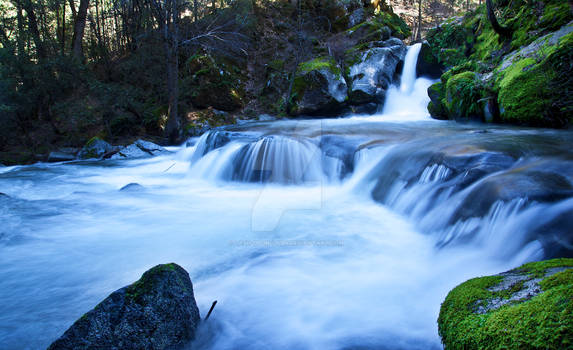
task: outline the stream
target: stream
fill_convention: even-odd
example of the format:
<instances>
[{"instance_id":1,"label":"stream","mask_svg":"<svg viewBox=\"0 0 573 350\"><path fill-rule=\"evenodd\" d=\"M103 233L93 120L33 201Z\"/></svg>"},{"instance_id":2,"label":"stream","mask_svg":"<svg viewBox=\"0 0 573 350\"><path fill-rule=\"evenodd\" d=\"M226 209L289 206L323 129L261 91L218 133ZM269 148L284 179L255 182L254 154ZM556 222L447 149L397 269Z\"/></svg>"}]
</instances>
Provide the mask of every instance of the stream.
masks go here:
<instances>
[{"instance_id":1,"label":"stream","mask_svg":"<svg viewBox=\"0 0 573 350\"><path fill-rule=\"evenodd\" d=\"M502 272L529 261L573 255L573 133L568 131L471 124L432 120L426 110L426 90L432 81L415 77L416 47L409 48L400 87L392 87L383 109L376 116L354 115L333 119L310 119L245 122L211 131L155 158L124 160L79 161L0 168L0 342L0 349L44 349L75 321L113 291L131 283L156 264L176 262L189 271L202 317L215 299L218 303L209 321L200 325L193 349L441 349L436 322L441 304L450 289L470 278Z\"/></svg>"}]
</instances>

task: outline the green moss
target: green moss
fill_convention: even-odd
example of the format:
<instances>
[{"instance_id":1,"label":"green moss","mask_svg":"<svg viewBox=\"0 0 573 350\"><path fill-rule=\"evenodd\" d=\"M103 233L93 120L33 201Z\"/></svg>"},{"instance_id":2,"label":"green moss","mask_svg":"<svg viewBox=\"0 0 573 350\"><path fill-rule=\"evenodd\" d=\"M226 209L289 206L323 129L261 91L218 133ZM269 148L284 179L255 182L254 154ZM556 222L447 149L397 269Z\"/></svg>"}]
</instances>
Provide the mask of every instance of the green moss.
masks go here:
<instances>
[{"instance_id":1,"label":"green moss","mask_svg":"<svg viewBox=\"0 0 573 350\"><path fill-rule=\"evenodd\" d=\"M467 118L475 116L480 116L482 110L478 101L482 98L481 94L482 88L475 72L468 71L454 75L448 79L446 86L446 99L445 104L450 116L456 119L461 118Z\"/></svg>"},{"instance_id":2,"label":"green moss","mask_svg":"<svg viewBox=\"0 0 573 350\"><path fill-rule=\"evenodd\" d=\"M332 57L320 57L315 59L301 63L297 69L297 74L303 75L310 72L314 70L320 70L325 69L336 75L340 75L341 73L340 69Z\"/></svg>"},{"instance_id":3,"label":"green moss","mask_svg":"<svg viewBox=\"0 0 573 350\"><path fill-rule=\"evenodd\" d=\"M127 298L132 300L137 303L142 304L144 303L144 296L154 289L155 285L157 282L157 277L165 273L169 273L177 271L177 265L173 263L168 264L164 264L158 265L145 272L139 280L127 287L125 294Z\"/></svg>"},{"instance_id":4,"label":"green moss","mask_svg":"<svg viewBox=\"0 0 573 350\"><path fill-rule=\"evenodd\" d=\"M474 46L474 52L471 57L477 59L484 61L495 59L493 53L498 50L502 49L502 44L499 39L499 35L494 32L491 26L484 26L484 27L481 33L477 38L476 43Z\"/></svg>"},{"instance_id":5,"label":"green moss","mask_svg":"<svg viewBox=\"0 0 573 350\"><path fill-rule=\"evenodd\" d=\"M357 32L363 33L363 36L358 39L362 43L372 41L376 41L392 36L402 39L409 37L411 33L410 29L406 23L396 14L388 12L381 12L374 17L366 21L362 22L347 30L347 34L351 35Z\"/></svg>"},{"instance_id":6,"label":"green moss","mask_svg":"<svg viewBox=\"0 0 573 350\"><path fill-rule=\"evenodd\" d=\"M547 269L559 267L573 267L573 259L567 258L563 258L559 259L555 259L537 262L533 262L522 265L518 270L530 274L535 277L542 277Z\"/></svg>"},{"instance_id":7,"label":"green moss","mask_svg":"<svg viewBox=\"0 0 573 350\"><path fill-rule=\"evenodd\" d=\"M438 322L439 332L446 349L564 349L573 347L573 268L555 274L539 282L543 292L526 301L503 306L483 314L475 313L476 307L491 298L506 298L519 289L520 285L514 286L511 291L492 292L487 289L501 282L502 276L491 276L472 279L454 288L448 295L442 305ZM558 259L539 263L527 264L513 271L536 271L542 274L547 268L569 266L573 266L573 259Z\"/></svg>"},{"instance_id":8,"label":"green moss","mask_svg":"<svg viewBox=\"0 0 573 350\"><path fill-rule=\"evenodd\" d=\"M465 72L472 72L477 70L477 66L475 62L471 61L468 61L453 67L447 71L441 76L441 80L443 83L447 83L447 82L452 76Z\"/></svg>"},{"instance_id":9,"label":"green moss","mask_svg":"<svg viewBox=\"0 0 573 350\"><path fill-rule=\"evenodd\" d=\"M550 69L541 65L537 64L533 58L526 58L516 62L503 72L503 77L499 82L499 95L498 99L501 109L501 116L504 121L532 124L540 124L543 119L545 110L551 102L550 93L548 86L549 82L555 77L555 73Z\"/></svg>"},{"instance_id":10,"label":"green moss","mask_svg":"<svg viewBox=\"0 0 573 350\"><path fill-rule=\"evenodd\" d=\"M558 2L551 4L546 5L544 9L543 16L539 20L539 26L551 30L555 30L564 25L573 19L572 11L568 2L566 1L558 1Z\"/></svg>"}]
</instances>

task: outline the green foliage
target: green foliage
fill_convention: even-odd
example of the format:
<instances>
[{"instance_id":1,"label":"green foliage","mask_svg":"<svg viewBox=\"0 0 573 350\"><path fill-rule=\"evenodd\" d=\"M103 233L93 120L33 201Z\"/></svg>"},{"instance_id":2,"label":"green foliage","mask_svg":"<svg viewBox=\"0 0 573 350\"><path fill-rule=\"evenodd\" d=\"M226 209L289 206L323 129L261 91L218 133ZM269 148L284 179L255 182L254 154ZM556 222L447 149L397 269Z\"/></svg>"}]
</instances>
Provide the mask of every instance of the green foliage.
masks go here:
<instances>
[{"instance_id":1,"label":"green foliage","mask_svg":"<svg viewBox=\"0 0 573 350\"><path fill-rule=\"evenodd\" d=\"M492 298L507 298L522 287L523 283L515 284L511 290L503 290L499 292L493 292L487 289L501 282L503 276L491 276L472 279L454 288L448 295L442 305L438 322L439 332L446 349L507 349L511 348L528 349L563 349L573 347L573 269L568 269L543 279L540 283L543 292L528 300L503 306L483 314L476 313L477 307L484 304ZM573 266L573 259L559 259L545 262L527 264L511 272L529 272L541 277L548 268Z\"/></svg>"},{"instance_id":2,"label":"green foliage","mask_svg":"<svg viewBox=\"0 0 573 350\"><path fill-rule=\"evenodd\" d=\"M437 58L439 62L448 67L456 66L464 63L466 59L465 53L469 47L468 39L473 38L473 33L459 21L453 19L429 31L427 35L427 39L432 49L432 53Z\"/></svg>"}]
</instances>

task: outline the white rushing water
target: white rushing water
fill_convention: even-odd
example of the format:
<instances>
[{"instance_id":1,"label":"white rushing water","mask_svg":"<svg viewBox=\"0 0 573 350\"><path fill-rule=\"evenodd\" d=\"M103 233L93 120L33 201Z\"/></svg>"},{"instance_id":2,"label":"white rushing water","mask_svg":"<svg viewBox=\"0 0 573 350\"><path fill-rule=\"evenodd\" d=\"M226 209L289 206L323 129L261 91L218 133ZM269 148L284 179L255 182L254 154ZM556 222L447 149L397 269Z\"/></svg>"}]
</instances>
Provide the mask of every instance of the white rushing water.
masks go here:
<instances>
[{"instance_id":1,"label":"white rushing water","mask_svg":"<svg viewBox=\"0 0 573 350\"><path fill-rule=\"evenodd\" d=\"M570 140L570 133L488 128L488 134L481 134L483 128L428 121L417 105L428 80L403 77L402 82L412 87L394 90L409 102L408 121L396 124L376 115L371 121L359 118L253 123L225 133L204 134L192 147L175 148L176 152L145 160L78 162L9 168L0 173L0 197L0 349L43 349L84 313L115 290L137 280L144 271L159 263L176 262L189 271L203 317L214 299L219 301L209 321L201 326L194 346L203 349L441 349L436 323L440 305L450 288L472 277L501 272L544 255L542 240L534 238L535 229L573 211L571 198L544 203L521 199L495 203L479 217L457 212L479 187L504 176L514 176L524 169L556 169L565 177L571 172L570 162L553 156L570 148L566 141L551 143L546 140ZM472 169L483 169L482 160L503 165L464 188L464 181L474 173L456 171L460 158L464 167L480 154L486 154ZM513 156L512 143L518 149L535 140L539 154ZM390 96L384 115L393 121L400 108ZM129 182L141 184L140 190L118 191ZM408 56L404 74L416 62Z\"/></svg>"}]
</instances>

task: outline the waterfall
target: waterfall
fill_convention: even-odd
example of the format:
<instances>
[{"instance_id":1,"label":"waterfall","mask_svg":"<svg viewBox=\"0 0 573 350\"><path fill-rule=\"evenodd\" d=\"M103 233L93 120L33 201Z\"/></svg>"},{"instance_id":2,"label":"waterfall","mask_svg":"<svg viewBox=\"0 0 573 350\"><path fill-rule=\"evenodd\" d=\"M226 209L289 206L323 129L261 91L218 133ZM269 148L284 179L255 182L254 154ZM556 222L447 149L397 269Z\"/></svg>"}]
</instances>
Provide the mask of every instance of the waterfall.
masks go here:
<instances>
[{"instance_id":1,"label":"waterfall","mask_svg":"<svg viewBox=\"0 0 573 350\"><path fill-rule=\"evenodd\" d=\"M409 47L406 55L404 61L404 65L401 78L400 92L407 94L411 92L414 86L416 79L416 67L419 54L421 47L421 42Z\"/></svg>"},{"instance_id":2,"label":"waterfall","mask_svg":"<svg viewBox=\"0 0 573 350\"><path fill-rule=\"evenodd\" d=\"M378 116L379 119L389 121L427 121L432 120L427 110L427 105L430 100L427 94L427 89L434 82L429 79L416 77L416 67L419 54L422 45L418 43L409 47L404 62L401 78L401 82L400 86L391 86L388 91L381 115Z\"/></svg>"}]
</instances>

